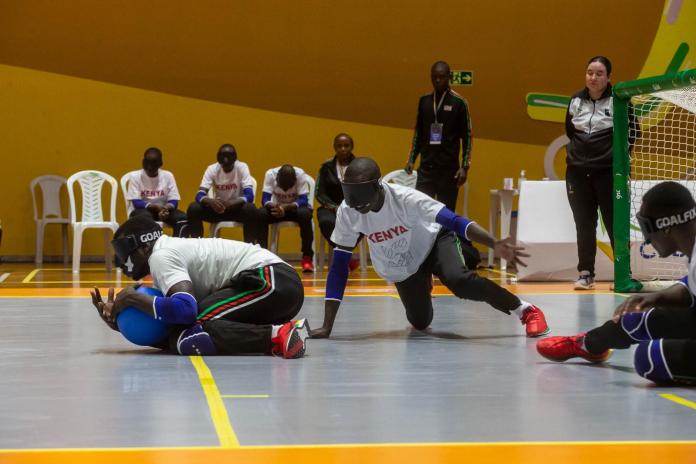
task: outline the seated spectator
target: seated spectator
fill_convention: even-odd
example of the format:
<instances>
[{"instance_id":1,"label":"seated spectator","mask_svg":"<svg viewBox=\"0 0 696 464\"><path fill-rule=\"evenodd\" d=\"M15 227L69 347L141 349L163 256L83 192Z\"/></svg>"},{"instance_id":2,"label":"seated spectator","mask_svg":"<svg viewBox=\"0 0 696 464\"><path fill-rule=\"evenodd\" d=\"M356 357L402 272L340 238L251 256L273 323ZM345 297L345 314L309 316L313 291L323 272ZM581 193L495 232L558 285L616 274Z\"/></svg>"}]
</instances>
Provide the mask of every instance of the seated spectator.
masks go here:
<instances>
[{"instance_id":1,"label":"seated spectator","mask_svg":"<svg viewBox=\"0 0 696 464\"><path fill-rule=\"evenodd\" d=\"M268 224L284 221L292 221L298 223L301 237L302 267L302 272L314 272L313 253L312 207L308 203L308 196L309 190L305 178L305 174L302 169L286 164L279 167L270 169L266 172L264 181L262 201L262 206L259 210L259 244L267 249L268 235Z\"/></svg>"},{"instance_id":2,"label":"seated spectator","mask_svg":"<svg viewBox=\"0 0 696 464\"><path fill-rule=\"evenodd\" d=\"M349 164L355 157L352 152L354 145L352 137L342 132L334 138L333 146L336 154L321 165L316 184L315 197L321 206L317 210L317 218L321 233L333 249L336 245L330 240L336 223L336 212L338 207L344 199L341 183L343 176ZM359 261L353 258L350 262L350 271L356 269L359 265Z\"/></svg>"},{"instance_id":3,"label":"seated spectator","mask_svg":"<svg viewBox=\"0 0 696 464\"><path fill-rule=\"evenodd\" d=\"M217 163L211 165L206 169L194 202L190 204L187 211L188 225L185 235L191 237L203 237L203 226L202 221L212 222L235 221L243 223L243 236L245 242L252 243L256 241L256 232L257 226L252 179L247 164L237 160L237 152L232 144L223 144L219 149L217 155ZM214 197L207 195L212 187Z\"/></svg>"},{"instance_id":4,"label":"seated spectator","mask_svg":"<svg viewBox=\"0 0 696 464\"><path fill-rule=\"evenodd\" d=\"M186 215L181 211L177 209L180 197L174 176L170 171L160 169L163 164L162 152L155 146L145 151L142 163L143 169L130 177L126 198L134 207L129 216L130 218L142 215L167 224L173 228L173 235L179 237L186 223Z\"/></svg>"}]
</instances>

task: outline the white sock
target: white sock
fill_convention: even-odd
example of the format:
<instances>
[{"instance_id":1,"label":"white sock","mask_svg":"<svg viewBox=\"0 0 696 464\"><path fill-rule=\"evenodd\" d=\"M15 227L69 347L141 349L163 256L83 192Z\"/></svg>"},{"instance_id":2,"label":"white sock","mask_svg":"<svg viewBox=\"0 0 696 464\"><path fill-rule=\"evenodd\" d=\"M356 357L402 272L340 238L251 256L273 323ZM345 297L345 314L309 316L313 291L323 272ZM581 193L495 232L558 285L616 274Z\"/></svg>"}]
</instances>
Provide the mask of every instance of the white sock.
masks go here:
<instances>
[{"instance_id":1,"label":"white sock","mask_svg":"<svg viewBox=\"0 0 696 464\"><path fill-rule=\"evenodd\" d=\"M521 319L525 310L531 306L531 304L523 300L520 300L521 303L513 312Z\"/></svg>"},{"instance_id":2,"label":"white sock","mask_svg":"<svg viewBox=\"0 0 696 464\"><path fill-rule=\"evenodd\" d=\"M272 325L272 338L276 338L280 329L283 326L281 325Z\"/></svg>"}]
</instances>

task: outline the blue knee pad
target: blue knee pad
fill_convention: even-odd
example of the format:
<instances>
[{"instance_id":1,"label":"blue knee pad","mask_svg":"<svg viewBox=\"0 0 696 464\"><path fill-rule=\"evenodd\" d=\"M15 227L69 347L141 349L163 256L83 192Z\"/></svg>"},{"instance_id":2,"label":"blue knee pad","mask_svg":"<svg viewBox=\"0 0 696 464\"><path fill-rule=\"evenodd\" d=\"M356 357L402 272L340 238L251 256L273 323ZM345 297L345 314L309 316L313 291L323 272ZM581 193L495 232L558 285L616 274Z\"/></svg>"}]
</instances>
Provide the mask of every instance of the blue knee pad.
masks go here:
<instances>
[{"instance_id":1,"label":"blue knee pad","mask_svg":"<svg viewBox=\"0 0 696 464\"><path fill-rule=\"evenodd\" d=\"M644 341L639 343L634 354L634 367L639 375L656 383L661 383L672 382L673 378L666 361L663 350L663 339Z\"/></svg>"},{"instance_id":2,"label":"blue knee pad","mask_svg":"<svg viewBox=\"0 0 696 464\"><path fill-rule=\"evenodd\" d=\"M209 334L203 329L201 324L194 324L193 326L183 331L179 336L177 343L177 350L180 355L214 355L218 353L213 342Z\"/></svg>"},{"instance_id":3,"label":"blue knee pad","mask_svg":"<svg viewBox=\"0 0 696 464\"><path fill-rule=\"evenodd\" d=\"M621 319L621 325L624 331L634 340L638 342L653 340L649 332L647 323L649 316L653 309L651 309L646 312L637 312L624 314Z\"/></svg>"}]
</instances>

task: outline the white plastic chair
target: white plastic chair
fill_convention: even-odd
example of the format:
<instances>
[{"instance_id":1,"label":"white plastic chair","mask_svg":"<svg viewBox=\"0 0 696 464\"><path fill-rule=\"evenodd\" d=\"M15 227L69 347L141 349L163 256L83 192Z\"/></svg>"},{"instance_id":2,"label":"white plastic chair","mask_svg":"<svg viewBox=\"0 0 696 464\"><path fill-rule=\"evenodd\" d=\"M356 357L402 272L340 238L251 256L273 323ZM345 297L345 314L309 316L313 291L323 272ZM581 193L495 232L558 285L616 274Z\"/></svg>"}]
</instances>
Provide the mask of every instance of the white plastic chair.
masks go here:
<instances>
[{"instance_id":1,"label":"white plastic chair","mask_svg":"<svg viewBox=\"0 0 696 464\"><path fill-rule=\"evenodd\" d=\"M293 221L282 221L270 225L269 235L270 233L270 251L277 254L280 229L291 227L299 227L298 223ZM308 205L313 208L315 192L315 181L311 176L305 173L305 178L309 189L308 196ZM311 221L313 237L316 237L315 231L314 220ZM312 245L313 250L315 247L315 240L313 240ZM316 254L312 261L316 261Z\"/></svg>"},{"instance_id":2,"label":"white plastic chair","mask_svg":"<svg viewBox=\"0 0 696 464\"><path fill-rule=\"evenodd\" d=\"M414 170L409 176L404 169L398 169L388 173L382 177L382 182L389 183L393 183L404 186L416 189L417 175L417 171Z\"/></svg>"},{"instance_id":3,"label":"white plastic chair","mask_svg":"<svg viewBox=\"0 0 696 464\"><path fill-rule=\"evenodd\" d=\"M215 223L211 223L209 234L213 238L219 237L220 231L224 228L228 228L243 227L243 223L235 221L223 221ZM254 196L256 199L257 189L257 182L255 178L251 177L252 187L253 192L254 190ZM208 191L209 197L214 198L214 187Z\"/></svg>"},{"instance_id":4,"label":"white plastic chair","mask_svg":"<svg viewBox=\"0 0 696 464\"><path fill-rule=\"evenodd\" d=\"M322 234L320 233L317 253L317 263L318 269L322 270L324 265L325 258L325 254L327 254L331 251L328 242ZM367 270L368 247L365 236L358 244L359 250L360 270ZM328 264L330 266L332 257L333 256L329 255Z\"/></svg>"},{"instance_id":5,"label":"white plastic chair","mask_svg":"<svg viewBox=\"0 0 696 464\"><path fill-rule=\"evenodd\" d=\"M66 184L66 178L54 175L45 175L34 178L31 182L30 187L32 196L34 219L37 228L36 235L36 246L35 263L40 266L43 261L43 249L45 230L46 225L51 224L60 224L62 229L63 251L63 257L64 263L68 264L68 227L71 218L63 216L60 200L60 193L62 186ZM42 210L39 214L37 200L36 189L37 185L40 188L42 197Z\"/></svg>"},{"instance_id":6,"label":"white plastic chair","mask_svg":"<svg viewBox=\"0 0 696 464\"><path fill-rule=\"evenodd\" d=\"M80 264L82 237L84 230L91 228L109 229L104 231L105 261L107 271L111 272L113 254L110 240L119 226L116 220L116 200L118 193L117 181L110 175L99 171L87 170L78 172L68 178L67 185L70 202L71 223L73 230L73 259L72 270L74 274L79 272ZM102 189L105 182L111 187L110 198L109 218L105 221L102 206ZM75 185L76 181L80 184L82 195L82 211L78 222L78 216L76 210Z\"/></svg>"},{"instance_id":7,"label":"white plastic chair","mask_svg":"<svg viewBox=\"0 0 696 464\"><path fill-rule=\"evenodd\" d=\"M124 199L125 203L126 211L126 215L128 219L131 213L134 209L132 201L128 200L127 196L128 192L128 187L132 176L139 174L141 170L134 170L136 171L131 171L123 175L120 179L120 184ZM163 229L169 225L161 221L156 221Z\"/></svg>"}]
</instances>

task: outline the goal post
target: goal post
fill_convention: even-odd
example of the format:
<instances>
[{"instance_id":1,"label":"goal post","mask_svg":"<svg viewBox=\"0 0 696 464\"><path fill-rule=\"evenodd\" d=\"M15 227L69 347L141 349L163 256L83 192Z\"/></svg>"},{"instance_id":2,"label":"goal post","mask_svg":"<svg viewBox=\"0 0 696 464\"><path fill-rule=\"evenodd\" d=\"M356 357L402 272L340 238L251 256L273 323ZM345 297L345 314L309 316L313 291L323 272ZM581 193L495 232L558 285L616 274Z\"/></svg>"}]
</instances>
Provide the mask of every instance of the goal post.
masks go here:
<instances>
[{"instance_id":1,"label":"goal post","mask_svg":"<svg viewBox=\"0 0 696 464\"><path fill-rule=\"evenodd\" d=\"M635 220L635 214L640 207L642 197L649 188L662 181L673 180L685 185L696 194L696 68L677 73L618 83L613 88L613 113L614 231L614 287L616 292L636 292L642 290L644 282L653 280L672 281L686 274L687 262L685 255L676 255L663 259L656 259L656 254L650 245L646 245ZM629 120L629 102L633 107L635 118L633 125Z\"/></svg>"}]
</instances>

